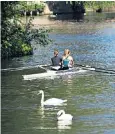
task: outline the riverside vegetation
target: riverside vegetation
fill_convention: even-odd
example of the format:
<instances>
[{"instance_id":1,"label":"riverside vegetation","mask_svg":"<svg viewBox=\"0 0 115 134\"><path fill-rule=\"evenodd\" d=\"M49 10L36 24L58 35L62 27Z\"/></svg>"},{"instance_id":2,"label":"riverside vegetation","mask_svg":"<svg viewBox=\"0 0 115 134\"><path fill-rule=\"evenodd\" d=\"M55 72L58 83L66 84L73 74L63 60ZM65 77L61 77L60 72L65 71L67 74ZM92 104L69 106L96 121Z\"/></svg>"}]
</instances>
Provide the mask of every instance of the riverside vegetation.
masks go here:
<instances>
[{"instance_id":1,"label":"riverside vegetation","mask_svg":"<svg viewBox=\"0 0 115 134\"><path fill-rule=\"evenodd\" d=\"M12 57L16 57L21 56L34 54L33 53L32 41L33 41L41 45L47 45L47 44L52 41L49 38L49 34L48 36L49 31L50 30L42 28L36 29L32 29L32 22L33 18L31 16L29 20L26 24L21 23L19 10L21 10L18 8L20 4L20 2L8 1L2 1L1 4L1 40L1 57L2 59Z\"/></svg>"}]
</instances>

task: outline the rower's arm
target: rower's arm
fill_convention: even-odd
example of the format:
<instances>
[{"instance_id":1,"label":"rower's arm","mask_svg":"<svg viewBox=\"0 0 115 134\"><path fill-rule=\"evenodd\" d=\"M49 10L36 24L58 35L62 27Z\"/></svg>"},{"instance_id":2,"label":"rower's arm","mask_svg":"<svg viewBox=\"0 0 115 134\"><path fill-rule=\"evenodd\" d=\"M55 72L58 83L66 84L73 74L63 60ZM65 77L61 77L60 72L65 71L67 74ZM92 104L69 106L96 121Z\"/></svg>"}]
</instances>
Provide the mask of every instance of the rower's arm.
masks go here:
<instances>
[{"instance_id":1,"label":"rower's arm","mask_svg":"<svg viewBox=\"0 0 115 134\"><path fill-rule=\"evenodd\" d=\"M60 60L60 64L61 68L63 64L62 61L63 61L61 57Z\"/></svg>"},{"instance_id":2,"label":"rower's arm","mask_svg":"<svg viewBox=\"0 0 115 134\"><path fill-rule=\"evenodd\" d=\"M70 57L70 63L73 67L74 66L74 62L73 57Z\"/></svg>"}]
</instances>

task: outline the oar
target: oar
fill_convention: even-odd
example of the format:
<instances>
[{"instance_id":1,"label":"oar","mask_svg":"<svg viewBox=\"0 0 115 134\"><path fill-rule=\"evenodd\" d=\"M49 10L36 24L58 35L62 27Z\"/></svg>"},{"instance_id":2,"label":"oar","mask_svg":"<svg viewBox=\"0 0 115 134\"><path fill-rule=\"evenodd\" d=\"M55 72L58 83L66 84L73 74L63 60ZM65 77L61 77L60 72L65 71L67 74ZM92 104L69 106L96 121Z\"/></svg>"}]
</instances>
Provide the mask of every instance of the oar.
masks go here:
<instances>
[{"instance_id":1,"label":"oar","mask_svg":"<svg viewBox=\"0 0 115 134\"><path fill-rule=\"evenodd\" d=\"M38 65L36 66L32 66L24 67L12 68L1 69L1 71L17 71L21 70L34 68L39 67Z\"/></svg>"},{"instance_id":2,"label":"oar","mask_svg":"<svg viewBox=\"0 0 115 134\"><path fill-rule=\"evenodd\" d=\"M45 68L43 68L49 66L52 66L50 65L35 65L37 66L32 66L24 67L12 68L1 69L1 71L17 71L27 69L31 69L40 67L41 68L45 70L47 69ZM43 67L42 66L43 66L45 66Z\"/></svg>"},{"instance_id":3,"label":"oar","mask_svg":"<svg viewBox=\"0 0 115 134\"><path fill-rule=\"evenodd\" d=\"M95 67L87 65L75 64L73 64L79 66L87 70L99 72L107 73L111 74L115 74L115 70L108 69L100 68ZM50 64L46 65L39 65L39 67L41 67L43 69L47 71L49 69L43 68L46 67L50 67L52 65Z\"/></svg>"},{"instance_id":4,"label":"oar","mask_svg":"<svg viewBox=\"0 0 115 134\"><path fill-rule=\"evenodd\" d=\"M95 67L87 65L75 64L74 65L80 66L88 70L93 71L106 73L115 74L115 70L107 69Z\"/></svg>"}]
</instances>

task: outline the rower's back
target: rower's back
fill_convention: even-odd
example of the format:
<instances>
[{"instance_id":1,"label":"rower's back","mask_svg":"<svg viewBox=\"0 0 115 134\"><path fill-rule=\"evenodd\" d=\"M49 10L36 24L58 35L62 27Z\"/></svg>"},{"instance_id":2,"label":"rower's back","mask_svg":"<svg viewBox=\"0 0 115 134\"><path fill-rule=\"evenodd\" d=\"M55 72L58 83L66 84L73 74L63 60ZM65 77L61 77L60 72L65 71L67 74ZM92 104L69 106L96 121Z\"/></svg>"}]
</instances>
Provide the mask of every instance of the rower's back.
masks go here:
<instances>
[{"instance_id":1,"label":"rower's back","mask_svg":"<svg viewBox=\"0 0 115 134\"><path fill-rule=\"evenodd\" d=\"M51 58L52 64L54 66L60 66L61 62L62 62L62 58L59 56L58 55L58 50L55 50L54 53L54 57Z\"/></svg>"},{"instance_id":2,"label":"rower's back","mask_svg":"<svg viewBox=\"0 0 115 134\"><path fill-rule=\"evenodd\" d=\"M52 64L54 66L60 66L60 64L62 60L62 58L58 56L53 56L55 57L51 58Z\"/></svg>"}]
</instances>

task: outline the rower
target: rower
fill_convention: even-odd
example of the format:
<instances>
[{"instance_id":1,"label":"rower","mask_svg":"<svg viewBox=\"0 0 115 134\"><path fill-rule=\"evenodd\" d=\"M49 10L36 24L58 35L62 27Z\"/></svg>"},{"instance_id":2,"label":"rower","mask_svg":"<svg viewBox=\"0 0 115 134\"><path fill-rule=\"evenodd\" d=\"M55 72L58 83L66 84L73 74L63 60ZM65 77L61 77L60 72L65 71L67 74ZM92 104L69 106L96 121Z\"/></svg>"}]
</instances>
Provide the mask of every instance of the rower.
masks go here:
<instances>
[{"instance_id":1,"label":"rower","mask_svg":"<svg viewBox=\"0 0 115 134\"><path fill-rule=\"evenodd\" d=\"M54 50L54 57L51 58L53 68L52 66L51 69L57 70L61 67L62 59L59 55L58 57L58 52L59 54L58 50Z\"/></svg>"},{"instance_id":2,"label":"rower","mask_svg":"<svg viewBox=\"0 0 115 134\"><path fill-rule=\"evenodd\" d=\"M65 70L73 67L74 63L73 58L74 57L70 56L70 50L69 49L65 49L64 52L64 54L62 58L62 68L58 69L61 70Z\"/></svg>"}]
</instances>

